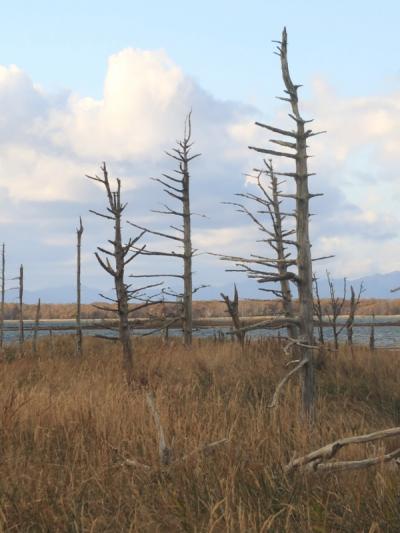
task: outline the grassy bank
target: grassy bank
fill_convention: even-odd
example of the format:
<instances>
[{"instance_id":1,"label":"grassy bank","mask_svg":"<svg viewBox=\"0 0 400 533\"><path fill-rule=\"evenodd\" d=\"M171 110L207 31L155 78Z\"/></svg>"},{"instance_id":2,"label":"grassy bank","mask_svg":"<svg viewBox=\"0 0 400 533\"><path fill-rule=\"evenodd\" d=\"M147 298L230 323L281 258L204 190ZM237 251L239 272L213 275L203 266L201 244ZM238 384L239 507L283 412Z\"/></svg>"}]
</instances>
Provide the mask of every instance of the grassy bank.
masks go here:
<instances>
[{"instance_id":1,"label":"grassy bank","mask_svg":"<svg viewBox=\"0 0 400 533\"><path fill-rule=\"evenodd\" d=\"M400 472L386 465L364 471L324 475L284 474L283 467L295 454L300 455L340 437L400 425L400 352L382 350L372 354L363 346L327 353L318 370L318 420L311 431L300 416L298 407L300 391L296 380L289 384L275 413L268 406L276 384L286 371L284 367L285 358L277 342L266 339L250 344L243 355L236 344L199 341L189 353L175 339L164 345L157 339L140 340L137 349L137 373L139 381L151 384L168 442L178 458L203 444L227 437L229 441L208 454L197 454L164 470L159 468L157 434L145 400L146 385L134 392L127 390L121 370L118 345L97 339L85 339L86 356L81 360L75 360L73 338L54 338L52 349L47 338L40 341L40 356L14 360L11 347L0 365L0 531L36 532L224 532L398 532L400 525ZM356 458L379 453L377 443L361 447L350 447L340 453L343 458ZM149 470L122 465L125 457L153 466ZM400 443L390 440L385 443L386 450L393 450Z\"/></svg>"}]
</instances>

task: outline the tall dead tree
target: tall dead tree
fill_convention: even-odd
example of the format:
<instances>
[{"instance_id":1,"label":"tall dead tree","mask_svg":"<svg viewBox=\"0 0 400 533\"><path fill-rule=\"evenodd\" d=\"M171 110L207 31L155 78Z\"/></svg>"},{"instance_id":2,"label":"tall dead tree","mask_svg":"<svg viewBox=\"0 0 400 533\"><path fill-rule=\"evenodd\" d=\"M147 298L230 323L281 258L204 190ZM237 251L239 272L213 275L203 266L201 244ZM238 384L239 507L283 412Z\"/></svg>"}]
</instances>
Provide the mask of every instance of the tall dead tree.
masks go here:
<instances>
[{"instance_id":1,"label":"tall dead tree","mask_svg":"<svg viewBox=\"0 0 400 533\"><path fill-rule=\"evenodd\" d=\"M114 304L114 308L97 306L100 309L115 312L118 316L118 337L122 347L124 368L128 385L132 384L134 379L133 356L133 348L131 340L129 317L131 313L150 305L150 301L144 299L143 293L146 289L160 285L159 283L133 289L125 280L125 267L145 249L145 245L137 249L136 245L146 231L143 231L134 238L129 238L128 242L124 245L122 234L122 215L127 205L121 201L121 180L117 178L115 191L111 187L105 162L101 167L102 177L96 176L88 176L86 177L101 184L105 189L108 205L104 214L90 209L93 214L114 222L114 237L108 241L111 246L111 250L97 246L96 258L101 267L113 278L115 291L115 298L101 296ZM130 300L141 302L130 309L129 305Z\"/></svg>"},{"instance_id":2,"label":"tall dead tree","mask_svg":"<svg viewBox=\"0 0 400 533\"><path fill-rule=\"evenodd\" d=\"M23 309L23 302L24 280L24 272L23 265L21 264L18 278L19 286L19 339L20 351L22 352L24 341L24 332Z\"/></svg>"},{"instance_id":3,"label":"tall dead tree","mask_svg":"<svg viewBox=\"0 0 400 533\"><path fill-rule=\"evenodd\" d=\"M165 295L174 297L182 302L182 326L185 345L189 346L192 342L193 319L192 314L192 295L204 286L193 288L192 260L196 252L192 246L191 218L192 214L190 204L190 163L202 154L191 154L192 143L191 112L186 116L183 139L177 142L177 148L173 148L171 152L166 152L167 156L178 162L178 169L173 170L177 177L166 173L162 174L162 178L152 178L163 185L165 194L180 202L180 208L173 209L164 204L165 210L153 210L153 212L177 217L182 221L179 226L170 225L170 229L174 230L175 234L155 231L130 222L132 226L153 235L179 243L180 251L172 251L166 252L146 250L141 251L142 255L180 258L183 262L183 274L157 274L132 277L166 277L183 279L183 292L175 292L170 288L162 290Z\"/></svg>"},{"instance_id":4,"label":"tall dead tree","mask_svg":"<svg viewBox=\"0 0 400 533\"><path fill-rule=\"evenodd\" d=\"M295 265L287 246L293 244L289 237L296 231L292 229L284 229L283 224L286 217L293 216L293 213L284 213L281 209L281 196L280 185L273 169L272 162L264 160L265 168L258 171L256 178L260 195L249 193L240 193L236 195L252 201L261 209L254 212L241 203L225 202L238 208L238 212L245 213L256 225L263 235L261 242L266 243L272 250L274 257L265 257L253 255L250 257L244 258L233 256L220 256L221 259L235 262L235 268L226 269L228 271L245 272L249 278L256 279L258 283L263 284L279 282L279 288L260 288L260 290L274 294L281 300L285 317L289 320L294 317L292 294L289 281L295 279L295 274L291 273L288 267ZM288 322L287 327L289 338L293 339L297 338L297 326L292 322ZM269 187L264 184L262 179L263 175L268 176ZM260 215L267 215L268 221L264 222Z\"/></svg>"},{"instance_id":5,"label":"tall dead tree","mask_svg":"<svg viewBox=\"0 0 400 533\"><path fill-rule=\"evenodd\" d=\"M346 299L347 287L347 282L345 277L343 283L343 293L342 297L337 297L336 294L334 283L331 278L330 274L327 270L326 272L329 289L330 298L329 299L329 305L327 308L327 314L328 320L331 326L333 335L335 349L337 350L339 346L339 336L346 326L346 323L340 324L338 323L338 319L342 313Z\"/></svg>"},{"instance_id":6,"label":"tall dead tree","mask_svg":"<svg viewBox=\"0 0 400 533\"><path fill-rule=\"evenodd\" d=\"M0 348L4 347L3 346L4 338L4 320L5 312L4 314L5 308L5 245L3 242L2 247L2 257L1 280L1 294L0 317Z\"/></svg>"},{"instance_id":7,"label":"tall dead tree","mask_svg":"<svg viewBox=\"0 0 400 533\"><path fill-rule=\"evenodd\" d=\"M82 338L81 315L81 245L82 235L84 230L81 217L80 218L79 222L80 222L79 226L76 230L77 238L77 275L76 284L77 296L76 323L76 354L81 357L82 353Z\"/></svg>"},{"instance_id":8,"label":"tall dead tree","mask_svg":"<svg viewBox=\"0 0 400 533\"><path fill-rule=\"evenodd\" d=\"M307 141L316 134L306 127L309 120L305 120L301 115L299 107L298 90L300 86L293 83L289 71L287 49L288 45L286 28L283 29L281 41L277 41L277 54L280 58L282 76L285 87L285 97L280 98L289 103L291 110L289 116L294 122L294 129L288 130L257 122L258 126L283 137L284 139L270 139L270 142L289 150L283 151L261 148L250 146L249 148L263 154L288 160L294 163L295 167L294 171L284 172L276 172L276 176L286 176L294 179L296 189L294 194L281 195L295 200L296 241L294 246L297 251L297 257L291 263L297 265L297 273L290 278L297 283L299 302L298 324L299 336L298 349L303 377L302 397L304 411L310 416L313 412L315 384L313 355L314 345L313 322L313 275L309 229L309 200L316 195L309 192L308 178L311 174L308 170L308 162Z\"/></svg>"},{"instance_id":9,"label":"tall dead tree","mask_svg":"<svg viewBox=\"0 0 400 533\"><path fill-rule=\"evenodd\" d=\"M350 299L350 303L349 314L346 323L347 336L348 344L351 345L353 344L353 328L356 312L360 302L361 295L364 291L364 287L363 282L361 282L358 293L356 294L353 286L350 287L351 295Z\"/></svg>"}]
</instances>

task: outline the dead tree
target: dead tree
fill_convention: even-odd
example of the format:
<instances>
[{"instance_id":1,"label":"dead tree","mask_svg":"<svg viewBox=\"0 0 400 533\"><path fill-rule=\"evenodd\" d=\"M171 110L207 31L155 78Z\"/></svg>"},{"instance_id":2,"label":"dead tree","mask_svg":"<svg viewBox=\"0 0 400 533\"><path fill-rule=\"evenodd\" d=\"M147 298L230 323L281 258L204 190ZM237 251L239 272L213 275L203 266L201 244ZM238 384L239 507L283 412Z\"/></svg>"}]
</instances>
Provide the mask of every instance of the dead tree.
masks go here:
<instances>
[{"instance_id":1,"label":"dead tree","mask_svg":"<svg viewBox=\"0 0 400 533\"><path fill-rule=\"evenodd\" d=\"M162 290L165 295L174 297L182 301L182 326L185 345L189 346L192 342L193 319L192 314L192 298L194 293L205 286L193 288L192 273L192 260L196 252L192 246L191 220L192 214L190 204L190 163L202 154L192 154L191 149L193 145L191 138L191 112L186 117L183 140L177 142L177 148L173 148L171 152L165 152L168 156L178 162L178 169L174 170L176 177L166 173L162 174L163 178L152 178L162 185L166 194L179 202L181 207L177 209L164 205L165 210L152 210L155 213L175 216L182 220L179 226L170 225L175 234L155 231L130 222L132 226L153 235L179 243L180 251L174 251L166 252L146 250L141 251L142 255L171 257L180 259L183 263L183 274L157 274L132 277L165 277L183 279L183 291L179 293L170 288Z\"/></svg>"},{"instance_id":2,"label":"dead tree","mask_svg":"<svg viewBox=\"0 0 400 533\"><path fill-rule=\"evenodd\" d=\"M81 315L81 245L82 235L84 230L81 217L80 218L80 226L76 229L77 239L77 274L76 287L77 293L76 326L76 352L77 356L82 356L82 338Z\"/></svg>"},{"instance_id":3,"label":"dead tree","mask_svg":"<svg viewBox=\"0 0 400 533\"><path fill-rule=\"evenodd\" d=\"M362 282L361 282L357 296L352 285L350 288L351 294L350 300L350 304L349 313L346 323L346 327L348 344L351 345L353 344L353 328L356 312L360 302L361 295L364 291L364 287Z\"/></svg>"},{"instance_id":4,"label":"dead tree","mask_svg":"<svg viewBox=\"0 0 400 533\"><path fill-rule=\"evenodd\" d=\"M4 338L4 318L5 312L4 314L5 308L5 245L3 242L2 247L2 259L1 282L1 295L0 318L0 348L4 347L3 346Z\"/></svg>"},{"instance_id":5,"label":"dead tree","mask_svg":"<svg viewBox=\"0 0 400 533\"><path fill-rule=\"evenodd\" d=\"M33 355L37 355L37 339L39 326L40 318L41 301L39 297L36 309L35 318L34 328L33 333L32 347L32 351Z\"/></svg>"},{"instance_id":6,"label":"dead tree","mask_svg":"<svg viewBox=\"0 0 400 533\"><path fill-rule=\"evenodd\" d=\"M139 248L135 246L145 233L144 229L134 238L129 238L128 242L124 245L122 234L122 215L127 205L121 201L121 180L117 177L115 190L111 189L106 163L101 165L102 177L96 176L88 176L86 177L101 184L105 189L108 205L104 214L90 209L93 214L114 222L114 237L108 241L112 245L110 250L98 246L95 254L96 258L100 266L114 279L115 298L101 296L115 305L113 308L101 306L95 306L100 309L115 312L118 316L118 337L122 346L123 358L123 365L126 375L127 382L129 386L133 384L134 377L133 358L133 348L131 340L129 319L130 313L146 307L152 303L157 303L144 298L144 291L149 288L161 285L159 283L133 289L125 280L125 267L145 249L145 245ZM129 301L140 302L130 309Z\"/></svg>"},{"instance_id":7,"label":"dead tree","mask_svg":"<svg viewBox=\"0 0 400 533\"><path fill-rule=\"evenodd\" d=\"M24 274L23 265L21 264L18 278L19 284L19 340L19 344L21 353L22 353L24 341L24 332L23 309L23 302L24 280Z\"/></svg>"},{"instance_id":8,"label":"dead tree","mask_svg":"<svg viewBox=\"0 0 400 533\"><path fill-rule=\"evenodd\" d=\"M324 344L323 321L324 314L323 311L320 297L317 277L314 274L313 279L315 296L314 307L314 312L316 316L318 321L319 342L322 346Z\"/></svg>"},{"instance_id":9,"label":"dead tree","mask_svg":"<svg viewBox=\"0 0 400 533\"><path fill-rule=\"evenodd\" d=\"M371 351L374 351L375 349L375 314L373 313L372 317L372 321L371 325L369 341L369 347Z\"/></svg>"},{"instance_id":10,"label":"dead tree","mask_svg":"<svg viewBox=\"0 0 400 533\"><path fill-rule=\"evenodd\" d=\"M291 130L284 129L256 122L257 125L271 132L283 136L285 140L271 139L271 142L288 150L263 149L251 146L249 148L263 154L288 160L295 164L295 171L285 172L276 172L276 176L286 176L294 179L296 190L294 194L280 195L295 200L296 237L294 244L297 254L296 258L288 263L297 266L297 273L290 275L290 279L296 282L298 289L299 305L298 322L299 340L297 354L303 363L299 368L303 373L303 386L302 391L303 407L306 414L311 417L313 411L315 386L313 353L314 347L313 318L313 273L309 232L309 221L310 217L309 206L310 199L319 195L309 193L308 179L311 174L308 169L308 160L307 143L310 138L317 134L306 128L308 121L301 116L299 108L298 91L300 86L293 83L289 72L287 50L287 33L284 27L281 41L278 40L277 53L280 58L282 75L285 88L285 97L280 98L289 103L291 110L289 116L294 122L295 128ZM281 280L278 273L276 280Z\"/></svg>"},{"instance_id":11,"label":"dead tree","mask_svg":"<svg viewBox=\"0 0 400 533\"><path fill-rule=\"evenodd\" d=\"M260 194L246 193L240 193L236 195L255 202L260 209L254 213L241 203L225 202L236 207L239 212L245 213L256 225L263 235L261 242L266 243L272 250L274 257L264 257L253 255L247 258L242 258L234 256L220 256L221 259L235 262L235 268L227 269L227 271L245 272L249 278L256 279L259 284L266 284L270 282L279 282L281 288L260 288L260 290L271 293L278 297L282 302L283 311L286 318L293 318L294 314L291 288L289 282L296 276L288 269L295 264L288 249L288 245L292 244L290 237L295 231L291 229L284 229L283 224L286 217L293 216L293 213L282 213L281 208L281 196L280 185L273 169L272 162L264 160L265 169L258 171L257 184ZM297 325L288 322L287 328L289 338L297 338ZM265 174L269 179L269 189L263 182L261 177ZM263 221L260 215L267 215L270 223Z\"/></svg>"},{"instance_id":12,"label":"dead tree","mask_svg":"<svg viewBox=\"0 0 400 533\"><path fill-rule=\"evenodd\" d=\"M329 299L329 311L327 311L327 317L332 329L334 344L335 349L337 350L339 346L339 336L346 327L347 321L341 325L338 323L338 319L342 313L346 299L347 287L347 282L345 277L343 283L343 297L337 297L333 281L332 280L328 271L326 273L329 289L330 298Z\"/></svg>"},{"instance_id":13,"label":"dead tree","mask_svg":"<svg viewBox=\"0 0 400 533\"><path fill-rule=\"evenodd\" d=\"M245 340L245 336L246 332L241 329L242 325L241 324L239 313L239 297L236 285L235 283L234 288L234 297L232 301L228 296L220 292L222 298L226 304L228 312L231 317L233 325L234 331L238 341L243 349Z\"/></svg>"}]
</instances>

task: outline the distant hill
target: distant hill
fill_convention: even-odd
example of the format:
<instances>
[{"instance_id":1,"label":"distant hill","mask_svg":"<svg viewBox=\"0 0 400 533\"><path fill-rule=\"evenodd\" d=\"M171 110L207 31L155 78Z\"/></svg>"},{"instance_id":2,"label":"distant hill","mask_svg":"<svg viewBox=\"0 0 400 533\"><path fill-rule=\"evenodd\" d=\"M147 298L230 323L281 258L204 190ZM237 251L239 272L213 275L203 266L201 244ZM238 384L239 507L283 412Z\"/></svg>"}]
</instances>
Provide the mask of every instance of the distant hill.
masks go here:
<instances>
[{"instance_id":1,"label":"distant hill","mask_svg":"<svg viewBox=\"0 0 400 533\"><path fill-rule=\"evenodd\" d=\"M366 291L363 294L363 298L371 298L396 299L400 298L400 291L392 293L390 291L395 288L400 287L400 270L385 274L374 274L363 278L349 279L347 281L348 290L350 290L350 285L352 285L357 292L362 282ZM329 296L329 287L326 278L321 277L318 282L320 295L323 299ZM335 290L339 295L343 293L343 279L333 279Z\"/></svg>"},{"instance_id":2,"label":"distant hill","mask_svg":"<svg viewBox=\"0 0 400 533\"><path fill-rule=\"evenodd\" d=\"M400 271L383 274L375 274L359 278L347 279L348 292L351 284L357 292L362 282L366 291L363 294L363 298L396 299L400 299L400 291L393 293L389 292L395 288L400 287ZM272 299L275 297L270 293L258 290L258 287L273 288L272 284L259 285L255 280L247 279L243 276L238 276L236 283L239 291L239 295L243 298ZM220 291L230 295L233 291L233 283L231 282L218 288L212 287L199 291L198 298L205 299L218 299ZM329 297L329 288L327 280L325 276L320 276L318 283L321 298L325 298ZM343 278L332 279L335 290L338 296L343 293Z\"/></svg>"},{"instance_id":3,"label":"distant hill","mask_svg":"<svg viewBox=\"0 0 400 533\"><path fill-rule=\"evenodd\" d=\"M390 289L400 287L400 270L385 274L373 274L363 278L347 279L348 291L351 284L357 291L362 281L366 290L363 294L363 298L400 299L400 292L391 293ZM76 296L76 289L72 286L62 286L60 287L51 287L33 291L25 290L24 295L24 302L28 304L35 304L40 296L42 303L66 304L75 302ZM236 282L241 298L274 299L273 294L257 290L261 286L254 280L238 275ZM233 281L224 285L208 287L196 293L196 300L220 300L220 292L232 295L233 291ZM101 301L99 294L102 290L89 287L82 286L82 303L86 304ZM329 298L329 288L326 278L321 276L319 280L319 290L321 298ZM333 279L334 286L338 296L343 293L343 279ZM7 302L17 302L17 290L7 293ZM111 298L113 291L107 290L103 293ZM272 284L262 285L272 289Z\"/></svg>"},{"instance_id":4,"label":"distant hill","mask_svg":"<svg viewBox=\"0 0 400 533\"><path fill-rule=\"evenodd\" d=\"M29 304L36 304L39 298L41 298L41 302L46 303L62 304L71 303L76 300L76 288L72 286L63 286L61 287L51 287L33 291L27 290L24 291L24 303ZM82 303L87 303L87 304L100 301L99 290L83 286L82 287ZM6 302L16 302L18 296L17 291L13 291L7 294ZM109 292L105 294L109 296Z\"/></svg>"}]
</instances>

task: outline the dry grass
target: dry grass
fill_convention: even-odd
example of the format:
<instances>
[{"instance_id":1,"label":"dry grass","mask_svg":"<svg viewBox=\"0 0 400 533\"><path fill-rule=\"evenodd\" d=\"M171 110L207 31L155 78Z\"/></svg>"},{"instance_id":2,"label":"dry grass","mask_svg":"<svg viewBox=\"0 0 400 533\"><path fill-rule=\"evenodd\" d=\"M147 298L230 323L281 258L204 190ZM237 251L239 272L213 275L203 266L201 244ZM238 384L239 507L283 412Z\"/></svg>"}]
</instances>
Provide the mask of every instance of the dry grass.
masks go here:
<instances>
[{"instance_id":1,"label":"dry grass","mask_svg":"<svg viewBox=\"0 0 400 533\"><path fill-rule=\"evenodd\" d=\"M318 421L311 431L298 413L299 388L296 381L290 383L275 414L268 407L275 385L285 372L281 348L275 341L252 342L243 355L235 344L201 341L188 353L175 339L166 345L155 339L142 340L137 343L137 373L151 384L169 442L177 458L205 443L229 436L229 442L207 455L198 455L167 469L159 469L155 427L146 406L144 390L130 392L124 384L118 346L95 339L85 339L86 355L83 360L75 360L73 338L54 338L53 354L46 340L41 340L41 356L13 360L11 348L0 365L0 531L27 532L288 532L398 532L400 527L400 473L385 465L365 471L323 476L283 475L283 467L295 454L302 454L341 436L367 432L400 424L400 353L392 351L378 351L372 354L364 348L354 348L353 354L343 347L338 354L328 353L318 372ZM347 459L377 452L376 445L363 448L350 448L342 453ZM150 471L121 465L125 456L153 466ZM385 445L388 450L399 444L388 441Z\"/></svg>"}]
</instances>

